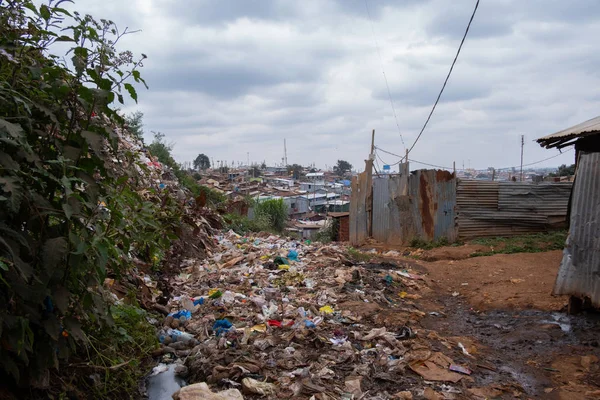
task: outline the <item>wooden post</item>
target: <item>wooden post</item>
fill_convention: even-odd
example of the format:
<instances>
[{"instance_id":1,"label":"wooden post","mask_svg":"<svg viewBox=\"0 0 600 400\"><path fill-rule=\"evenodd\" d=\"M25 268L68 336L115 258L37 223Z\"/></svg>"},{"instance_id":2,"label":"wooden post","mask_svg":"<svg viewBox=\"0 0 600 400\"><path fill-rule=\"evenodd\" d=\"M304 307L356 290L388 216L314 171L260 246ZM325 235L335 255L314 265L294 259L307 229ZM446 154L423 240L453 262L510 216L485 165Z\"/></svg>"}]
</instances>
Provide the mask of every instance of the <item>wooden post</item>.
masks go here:
<instances>
[{"instance_id":1,"label":"wooden post","mask_svg":"<svg viewBox=\"0 0 600 400\"><path fill-rule=\"evenodd\" d=\"M455 163L456 164L454 160L453 162L453 174L455 178L456 176L456 167Z\"/></svg>"},{"instance_id":2,"label":"wooden post","mask_svg":"<svg viewBox=\"0 0 600 400\"><path fill-rule=\"evenodd\" d=\"M367 216L367 233L368 237L372 237L373 205L372 171L373 167L375 145L374 144L375 131L373 128L372 133L371 149L368 160L365 161L365 169L367 181L366 183L367 189L366 203L365 207Z\"/></svg>"}]
</instances>

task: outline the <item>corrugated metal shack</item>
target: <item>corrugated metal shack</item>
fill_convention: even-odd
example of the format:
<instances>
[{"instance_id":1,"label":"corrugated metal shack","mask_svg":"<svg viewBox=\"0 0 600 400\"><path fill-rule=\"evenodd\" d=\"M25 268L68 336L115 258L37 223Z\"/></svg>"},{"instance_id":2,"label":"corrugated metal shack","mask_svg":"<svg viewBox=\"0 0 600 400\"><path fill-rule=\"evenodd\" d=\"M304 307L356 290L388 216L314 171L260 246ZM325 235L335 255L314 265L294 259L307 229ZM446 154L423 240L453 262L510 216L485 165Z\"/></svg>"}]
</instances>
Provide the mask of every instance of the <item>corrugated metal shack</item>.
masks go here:
<instances>
[{"instance_id":1,"label":"corrugated metal shack","mask_svg":"<svg viewBox=\"0 0 600 400\"><path fill-rule=\"evenodd\" d=\"M566 216L572 183L552 183L546 182L537 184L520 182L503 182L459 180L457 187L457 215L458 235L459 239L468 239L480 237L510 236L548 231L555 229L566 228Z\"/></svg>"},{"instance_id":2,"label":"corrugated metal shack","mask_svg":"<svg viewBox=\"0 0 600 400\"><path fill-rule=\"evenodd\" d=\"M554 294L561 295L571 295L570 307L576 307L586 300L596 307L600 307L600 117L595 118L554 134L543 137L537 140L539 144L548 148L563 148L574 144L576 152L576 169L570 209L570 227L554 289Z\"/></svg>"},{"instance_id":3,"label":"corrugated metal shack","mask_svg":"<svg viewBox=\"0 0 600 400\"><path fill-rule=\"evenodd\" d=\"M439 170L418 170L408 174L379 176L372 179L372 235L368 233L369 220L369 196L366 179L361 176L354 180L350 216L350 240L353 245L360 245L368 236L386 244L408 244L414 238L430 241L444 238L450 243L460 239L495 236L510 236L547 231L566 227L566 219L572 183L526 183L459 180L450 172Z\"/></svg>"}]
</instances>

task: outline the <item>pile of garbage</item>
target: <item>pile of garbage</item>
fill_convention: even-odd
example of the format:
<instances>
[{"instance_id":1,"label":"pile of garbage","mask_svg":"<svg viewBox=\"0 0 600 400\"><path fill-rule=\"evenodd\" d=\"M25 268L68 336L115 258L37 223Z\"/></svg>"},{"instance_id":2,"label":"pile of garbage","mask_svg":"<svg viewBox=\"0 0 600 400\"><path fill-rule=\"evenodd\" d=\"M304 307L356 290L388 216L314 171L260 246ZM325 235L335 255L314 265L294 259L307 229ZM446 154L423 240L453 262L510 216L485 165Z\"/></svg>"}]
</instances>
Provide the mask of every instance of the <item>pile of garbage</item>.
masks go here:
<instances>
[{"instance_id":1,"label":"pile of garbage","mask_svg":"<svg viewBox=\"0 0 600 400\"><path fill-rule=\"evenodd\" d=\"M414 301L429 289L427 280L405 266L389 263L353 265L343 245L321 245L263 234L252 237L243 237L231 232L214 236L215 245L205 260L188 259L183 261L179 273L169 281L174 295L168 302L169 314L164 320L158 334L162 346L156 353L164 364L176 364L180 375L193 384L182 389L174 398L201 398L344 399L404 399L421 398L434 399L487 398L500 395L511 388L497 386L475 387L475 375L495 368L477 361L472 344L419 328L418 320L427 314L420 311Z\"/></svg>"}]
</instances>

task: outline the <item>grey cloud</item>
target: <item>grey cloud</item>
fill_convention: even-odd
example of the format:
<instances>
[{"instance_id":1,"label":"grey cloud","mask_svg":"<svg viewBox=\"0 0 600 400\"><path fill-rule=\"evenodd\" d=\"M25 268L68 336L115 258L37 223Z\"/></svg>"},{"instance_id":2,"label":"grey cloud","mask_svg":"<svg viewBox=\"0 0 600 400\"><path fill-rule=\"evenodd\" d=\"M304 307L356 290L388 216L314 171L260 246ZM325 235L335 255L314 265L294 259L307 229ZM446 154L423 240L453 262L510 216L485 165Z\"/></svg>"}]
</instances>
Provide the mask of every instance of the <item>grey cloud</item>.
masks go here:
<instances>
[{"instance_id":1,"label":"grey cloud","mask_svg":"<svg viewBox=\"0 0 600 400\"><path fill-rule=\"evenodd\" d=\"M118 0L104 0L106 12L92 0L77 0L79 5L87 6L95 16L136 23L142 32L123 44L150 56L142 73L150 85L150 92L140 91L139 109L145 113L145 130L161 130L175 143L174 156L180 161L191 160L201 151L216 159L245 160L248 151L251 159L279 163L283 154L283 138L287 138L289 162L331 164L337 159L346 159L360 169L369 150L370 130L376 128L376 144L399 154L404 151L388 99L363 0L247 1L215 1L135 0L124 10ZM600 98L592 89L600 84L599 59L595 38L600 34L600 2L584 0L573 2L558 0L483 0L466 43L431 123L415 148L414 159L445 166L471 161L473 167L504 167L519 162L519 134L526 134L526 160L533 161L553 155L530 142L538 136L551 133L594 116L600 105ZM404 141L408 146L416 137L443 82L476 0L453 2L442 0L419 1L368 0ZM547 163L554 165L572 160L562 156ZM129 15L139 7L139 17ZM389 155L385 161L396 161Z\"/></svg>"}]
</instances>

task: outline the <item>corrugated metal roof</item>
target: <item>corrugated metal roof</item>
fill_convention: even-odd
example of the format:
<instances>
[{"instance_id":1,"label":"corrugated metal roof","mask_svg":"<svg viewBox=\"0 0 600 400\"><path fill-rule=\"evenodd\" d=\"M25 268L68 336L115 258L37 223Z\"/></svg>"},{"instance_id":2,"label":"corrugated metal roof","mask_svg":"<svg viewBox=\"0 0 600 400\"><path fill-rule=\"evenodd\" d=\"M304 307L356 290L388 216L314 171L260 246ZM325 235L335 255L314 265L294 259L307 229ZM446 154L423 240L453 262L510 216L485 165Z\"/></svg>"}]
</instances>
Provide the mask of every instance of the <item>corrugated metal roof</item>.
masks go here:
<instances>
[{"instance_id":1,"label":"corrugated metal roof","mask_svg":"<svg viewBox=\"0 0 600 400\"><path fill-rule=\"evenodd\" d=\"M573 191L571 211L570 230L554 289L554 294L564 294L590 298L593 306L600 307L600 153L590 153L582 152L579 159Z\"/></svg>"},{"instance_id":2,"label":"corrugated metal roof","mask_svg":"<svg viewBox=\"0 0 600 400\"><path fill-rule=\"evenodd\" d=\"M547 136L537 139L537 142L541 145L549 148L558 146L562 147L573 143L569 143L571 139L573 139L596 134L600 134L600 116L594 118L571 127Z\"/></svg>"},{"instance_id":3,"label":"corrugated metal roof","mask_svg":"<svg viewBox=\"0 0 600 400\"><path fill-rule=\"evenodd\" d=\"M330 212L328 215L334 218L338 218L348 216L350 215L350 212Z\"/></svg>"}]
</instances>

